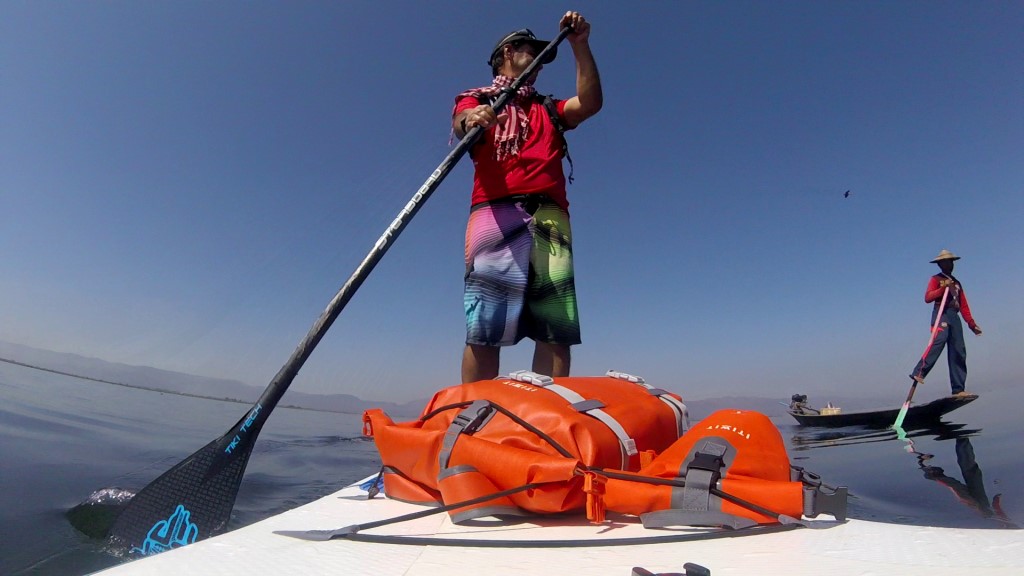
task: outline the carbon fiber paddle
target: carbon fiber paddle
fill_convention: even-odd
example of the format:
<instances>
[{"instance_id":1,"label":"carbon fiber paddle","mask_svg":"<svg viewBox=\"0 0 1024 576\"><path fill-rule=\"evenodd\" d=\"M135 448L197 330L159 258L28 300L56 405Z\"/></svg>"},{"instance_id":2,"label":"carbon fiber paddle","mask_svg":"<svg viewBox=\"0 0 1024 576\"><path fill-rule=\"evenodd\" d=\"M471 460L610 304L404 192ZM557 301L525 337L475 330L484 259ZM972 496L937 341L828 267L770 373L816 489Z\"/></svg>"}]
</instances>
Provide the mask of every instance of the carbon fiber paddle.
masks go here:
<instances>
[{"instance_id":1,"label":"carbon fiber paddle","mask_svg":"<svg viewBox=\"0 0 1024 576\"><path fill-rule=\"evenodd\" d=\"M149 555L204 539L224 531L229 521L240 483L257 437L267 419L315 347L394 241L432 193L482 134L485 129L477 125L470 130L417 191L379 238L371 250L340 289L251 409L222 436L199 450L147 485L134 496L112 526L109 536L112 547L131 555ZM535 58L508 90L503 92L491 106L499 112L541 62L570 32L572 28L566 27Z\"/></svg>"}]
</instances>

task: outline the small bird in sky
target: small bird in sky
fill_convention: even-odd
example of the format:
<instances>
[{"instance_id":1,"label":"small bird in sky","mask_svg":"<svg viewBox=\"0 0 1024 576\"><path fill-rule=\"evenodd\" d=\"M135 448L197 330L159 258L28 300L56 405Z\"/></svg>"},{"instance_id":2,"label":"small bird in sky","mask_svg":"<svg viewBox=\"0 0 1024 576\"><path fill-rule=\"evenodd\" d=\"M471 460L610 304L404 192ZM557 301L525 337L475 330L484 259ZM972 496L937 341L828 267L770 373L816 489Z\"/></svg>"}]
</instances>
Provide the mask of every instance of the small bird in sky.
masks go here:
<instances>
[{"instance_id":1,"label":"small bird in sky","mask_svg":"<svg viewBox=\"0 0 1024 576\"><path fill-rule=\"evenodd\" d=\"M844 198L848 198L850 195L850 190L848 190L843 194Z\"/></svg>"}]
</instances>

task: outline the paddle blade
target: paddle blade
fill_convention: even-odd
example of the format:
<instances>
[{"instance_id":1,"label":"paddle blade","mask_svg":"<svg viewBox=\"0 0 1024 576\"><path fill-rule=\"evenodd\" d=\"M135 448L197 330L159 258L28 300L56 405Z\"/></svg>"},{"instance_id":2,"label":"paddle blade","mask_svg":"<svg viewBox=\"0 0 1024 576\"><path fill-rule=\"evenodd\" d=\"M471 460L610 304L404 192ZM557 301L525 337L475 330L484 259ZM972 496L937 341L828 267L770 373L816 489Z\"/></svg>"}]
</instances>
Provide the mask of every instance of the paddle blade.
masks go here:
<instances>
[{"instance_id":1,"label":"paddle blade","mask_svg":"<svg viewBox=\"0 0 1024 576\"><path fill-rule=\"evenodd\" d=\"M905 401L901 408L893 425L893 428L901 428L906 417L918 383L917 379L912 377L911 379L912 383Z\"/></svg>"},{"instance_id":2,"label":"paddle blade","mask_svg":"<svg viewBox=\"0 0 1024 576\"><path fill-rule=\"evenodd\" d=\"M132 498L111 529L109 542L115 551L134 556L151 555L213 536L224 531L230 518L235 500L254 442L239 442L233 428L228 434L210 443L184 460L152 482Z\"/></svg>"},{"instance_id":3,"label":"paddle blade","mask_svg":"<svg viewBox=\"0 0 1024 576\"><path fill-rule=\"evenodd\" d=\"M895 429L901 429L903 423L908 411L910 402L906 401L902 406L898 414L893 427Z\"/></svg>"}]
</instances>

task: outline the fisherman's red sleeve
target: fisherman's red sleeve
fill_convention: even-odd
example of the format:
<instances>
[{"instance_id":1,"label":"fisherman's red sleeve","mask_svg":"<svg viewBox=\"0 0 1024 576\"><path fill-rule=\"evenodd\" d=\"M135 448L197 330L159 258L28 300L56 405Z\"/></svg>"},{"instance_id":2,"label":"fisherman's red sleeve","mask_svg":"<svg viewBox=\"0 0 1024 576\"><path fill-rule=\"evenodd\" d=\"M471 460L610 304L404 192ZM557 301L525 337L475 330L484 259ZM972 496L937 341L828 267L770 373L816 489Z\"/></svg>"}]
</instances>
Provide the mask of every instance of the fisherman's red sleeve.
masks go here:
<instances>
[{"instance_id":1,"label":"fisherman's red sleeve","mask_svg":"<svg viewBox=\"0 0 1024 576\"><path fill-rule=\"evenodd\" d=\"M944 287L940 287L939 282L939 276L932 276L929 281L924 297L925 303L930 303L940 301L944 291Z\"/></svg>"}]
</instances>

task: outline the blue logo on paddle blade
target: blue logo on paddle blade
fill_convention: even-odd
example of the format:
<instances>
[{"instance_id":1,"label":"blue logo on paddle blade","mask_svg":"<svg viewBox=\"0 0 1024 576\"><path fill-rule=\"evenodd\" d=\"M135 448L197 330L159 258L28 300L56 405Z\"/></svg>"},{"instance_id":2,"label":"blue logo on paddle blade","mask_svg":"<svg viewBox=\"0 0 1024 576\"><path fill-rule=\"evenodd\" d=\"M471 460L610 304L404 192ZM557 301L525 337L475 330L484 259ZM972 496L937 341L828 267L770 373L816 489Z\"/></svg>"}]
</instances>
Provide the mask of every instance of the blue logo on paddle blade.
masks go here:
<instances>
[{"instance_id":1,"label":"blue logo on paddle blade","mask_svg":"<svg viewBox=\"0 0 1024 576\"><path fill-rule=\"evenodd\" d=\"M190 521L190 513L180 503L168 519L157 521L149 531L141 548L134 548L132 552L138 552L144 555L149 555L163 552L172 548L184 546L195 542L198 535L198 526Z\"/></svg>"},{"instance_id":2,"label":"blue logo on paddle blade","mask_svg":"<svg viewBox=\"0 0 1024 576\"><path fill-rule=\"evenodd\" d=\"M230 455L240 443L242 438L242 434L246 433L253 424L256 418L260 413L262 409L262 404L256 404L249 414L242 426L239 429L239 434L236 434L225 449L224 452Z\"/></svg>"}]
</instances>

